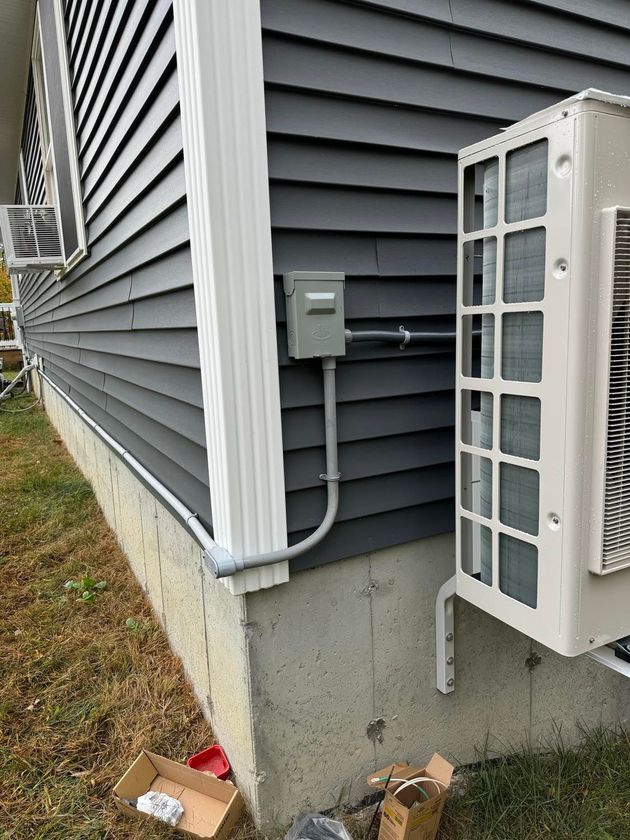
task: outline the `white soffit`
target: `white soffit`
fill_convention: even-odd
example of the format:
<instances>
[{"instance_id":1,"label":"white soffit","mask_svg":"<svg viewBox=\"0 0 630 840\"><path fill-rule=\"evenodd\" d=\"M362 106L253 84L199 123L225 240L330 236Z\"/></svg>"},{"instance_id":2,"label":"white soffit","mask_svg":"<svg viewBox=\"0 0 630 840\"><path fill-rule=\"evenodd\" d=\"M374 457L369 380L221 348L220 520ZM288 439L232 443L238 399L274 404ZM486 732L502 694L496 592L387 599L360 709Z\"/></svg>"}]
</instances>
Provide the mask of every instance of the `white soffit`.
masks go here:
<instances>
[{"instance_id":1,"label":"white soffit","mask_svg":"<svg viewBox=\"0 0 630 840\"><path fill-rule=\"evenodd\" d=\"M14 202L17 179L19 150L27 87L31 45L33 30L35 4L34 0L0 0L0 43L2 43L2 71L0 75L0 203L10 203Z\"/></svg>"}]
</instances>

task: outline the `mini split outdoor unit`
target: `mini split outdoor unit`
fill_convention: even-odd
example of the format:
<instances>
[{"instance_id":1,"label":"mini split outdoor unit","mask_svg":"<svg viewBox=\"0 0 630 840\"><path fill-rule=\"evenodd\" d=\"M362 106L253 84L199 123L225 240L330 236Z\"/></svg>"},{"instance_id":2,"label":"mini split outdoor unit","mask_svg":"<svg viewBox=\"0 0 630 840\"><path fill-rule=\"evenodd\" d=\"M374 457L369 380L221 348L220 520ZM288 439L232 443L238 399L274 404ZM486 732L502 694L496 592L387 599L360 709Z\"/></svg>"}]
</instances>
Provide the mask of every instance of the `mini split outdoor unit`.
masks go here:
<instances>
[{"instance_id":1,"label":"mini split outdoor unit","mask_svg":"<svg viewBox=\"0 0 630 840\"><path fill-rule=\"evenodd\" d=\"M7 268L13 272L51 270L64 267L64 259L56 208L51 205L2 205L0 209L0 226Z\"/></svg>"},{"instance_id":2,"label":"mini split outdoor unit","mask_svg":"<svg viewBox=\"0 0 630 840\"><path fill-rule=\"evenodd\" d=\"M457 594L555 651L572 657L630 634L630 98L588 90L513 125L502 134L462 150L459 159L456 463Z\"/></svg>"}]
</instances>

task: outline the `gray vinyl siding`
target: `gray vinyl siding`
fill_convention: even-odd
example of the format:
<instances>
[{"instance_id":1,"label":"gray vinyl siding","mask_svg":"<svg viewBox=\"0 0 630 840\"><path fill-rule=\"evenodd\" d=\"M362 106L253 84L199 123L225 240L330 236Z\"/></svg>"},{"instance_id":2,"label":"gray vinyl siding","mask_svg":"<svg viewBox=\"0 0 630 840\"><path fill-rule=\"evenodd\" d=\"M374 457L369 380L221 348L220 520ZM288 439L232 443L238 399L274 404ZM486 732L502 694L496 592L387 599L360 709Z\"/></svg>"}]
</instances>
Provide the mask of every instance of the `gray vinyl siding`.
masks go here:
<instances>
[{"instance_id":1,"label":"gray vinyl siding","mask_svg":"<svg viewBox=\"0 0 630 840\"><path fill-rule=\"evenodd\" d=\"M321 378L317 365L288 360L281 275L288 270L342 270L346 272L346 312L349 328L454 329L456 252L456 153L461 147L495 134L503 127L578 90L591 86L629 94L630 17L626 0L574 0L527 2L498 0L261 0L270 180L288 519L291 543L304 536L324 515L325 491L317 476L324 469ZM436 344L400 350L374 344L351 347L338 369L341 500L337 524L323 544L293 565L301 568L453 529L454 352Z\"/></svg>"},{"instance_id":2,"label":"gray vinyl siding","mask_svg":"<svg viewBox=\"0 0 630 840\"><path fill-rule=\"evenodd\" d=\"M630 21L625 0L361 0L261 0L274 266L289 540L296 543L318 524L325 510L325 490L318 478L324 467L321 376L317 365L288 360L281 273L299 268L346 271L346 311L350 328L453 329L455 306L456 153L461 147L499 132L500 128L589 85L629 93ZM49 274L29 276L23 291L29 347L41 355L53 379L209 524L210 508L186 206L171 0L66 0L68 42L90 255L61 283ZM295 570L453 529L454 353L441 344L406 349L363 344L352 348L338 370L338 409L342 479L339 519L325 543L292 565ZM32 91L28 93L22 146L32 202L44 198Z\"/></svg>"},{"instance_id":3,"label":"gray vinyl siding","mask_svg":"<svg viewBox=\"0 0 630 840\"><path fill-rule=\"evenodd\" d=\"M30 275L22 285L28 347L42 357L49 376L209 525L211 516L185 189L171 0L105 0L66 0L67 38L89 251L89 256L59 282L52 273ZM39 186L32 106L29 93L22 146L29 178Z\"/></svg>"}]
</instances>

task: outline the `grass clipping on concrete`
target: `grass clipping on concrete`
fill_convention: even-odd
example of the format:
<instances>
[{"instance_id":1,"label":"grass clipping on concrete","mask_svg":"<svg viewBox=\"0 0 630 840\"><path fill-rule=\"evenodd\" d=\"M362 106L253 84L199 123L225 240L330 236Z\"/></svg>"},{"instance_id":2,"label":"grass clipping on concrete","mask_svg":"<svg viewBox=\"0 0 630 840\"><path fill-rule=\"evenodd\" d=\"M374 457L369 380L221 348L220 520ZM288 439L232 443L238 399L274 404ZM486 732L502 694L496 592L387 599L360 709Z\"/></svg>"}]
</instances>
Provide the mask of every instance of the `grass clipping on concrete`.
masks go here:
<instances>
[{"instance_id":1,"label":"grass clipping on concrete","mask_svg":"<svg viewBox=\"0 0 630 840\"><path fill-rule=\"evenodd\" d=\"M89 484L79 472L40 408L21 413L0 412L0 836L5 840L77 840L153 838L173 836L159 825L125 819L112 804L111 788L144 746L180 762L211 742L211 733L201 715L178 660L173 654L98 507ZM93 597L83 603L81 591L63 587L68 580L106 581L106 588L92 588ZM32 394L2 403L7 410L31 404Z\"/></svg>"}]
</instances>

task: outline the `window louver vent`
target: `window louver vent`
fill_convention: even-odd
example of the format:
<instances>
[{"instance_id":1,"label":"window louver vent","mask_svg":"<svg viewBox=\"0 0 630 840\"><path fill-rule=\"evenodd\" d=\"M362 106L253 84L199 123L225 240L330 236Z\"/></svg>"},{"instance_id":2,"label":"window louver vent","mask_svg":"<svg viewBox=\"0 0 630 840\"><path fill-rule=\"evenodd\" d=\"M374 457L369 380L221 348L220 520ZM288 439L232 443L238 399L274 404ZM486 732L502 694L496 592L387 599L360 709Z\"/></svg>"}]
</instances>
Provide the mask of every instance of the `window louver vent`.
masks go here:
<instances>
[{"instance_id":1,"label":"window louver vent","mask_svg":"<svg viewBox=\"0 0 630 840\"><path fill-rule=\"evenodd\" d=\"M616 213L615 228L609 370L607 432L602 560L602 572L609 572L630 566L630 210L618 208Z\"/></svg>"},{"instance_id":2,"label":"window louver vent","mask_svg":"<svg viewBox=\"0 0 630 840\"><path fill-rule=\"evenodd\" d=\"M64 259L59 230L56 208L50 205L9 205L0 207L0 223L7 267L14 270L40 270L61 268L64 264Z\"/></svg>"}]
</instances>

